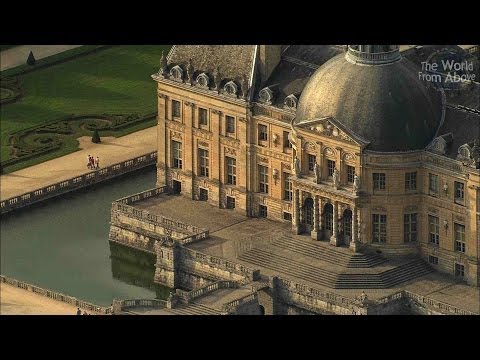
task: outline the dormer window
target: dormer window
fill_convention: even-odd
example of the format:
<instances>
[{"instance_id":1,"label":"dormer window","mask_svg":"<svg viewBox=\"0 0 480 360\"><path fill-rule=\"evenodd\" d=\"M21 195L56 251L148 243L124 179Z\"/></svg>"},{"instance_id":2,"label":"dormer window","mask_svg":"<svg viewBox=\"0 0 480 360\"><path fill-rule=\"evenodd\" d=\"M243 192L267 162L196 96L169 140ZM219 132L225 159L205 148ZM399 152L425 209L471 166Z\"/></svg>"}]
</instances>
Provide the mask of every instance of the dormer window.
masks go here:
<instances>
[{"instance_id":1,"label":"dormer window","mask_svg":"<svg viewBox=\"0 0 480 360\"><path fill-rule=\"evenodd\" d=\"M183 71L181 67L177 65L170 70L170 74L171 78L177 81L182 81L183 79Z\"/></svg>"},{"instance_id":2,"label":"dormer window","mask_svg":"<svg viewBox=\"0 0 480 360\"><path fill-rule=\"evenodd\" d=\"M285 98L284 105L285 108L291 110L296 109L298 100L296 96L292 94Z\"/></svg>"},{"instance_id":3,"label":"dormer window","mask_svg":"<svg viewBox=\"0 0 480 360\"><path fill-rule=\"evenodd\" d=\"M196 79L197 85L203 88L208 88L209 82L209 77L204 73L202 73L198 75Z\"/></svg>"},{"instance_id":4,"label":"dormer window","mask_svg":"<svg viewBox=\"0 0 480 360\"><path fill-rule=\"evenodd\" d=\"M466 145L463 145L458 148L458 157L459 159L468 160L471 158L470 146L468 144L464 144Z\"/></svg>"},{"instance_id":5,"label":"dormer window","mask_svg":"<svg viewBox=\"0 0 480 360\"><path fill-rule=\"evenodd\" d=\"M267 105L271 105L272 103L273 98L273 94L272 90L268 87L264 87L259 93L259 101Z\"/></svg>"},{"instance_id":6,"label":"dormer window","mask_svg":"<svg viewBox=\"0 0 480 360\"><path fill-rule=\"evenodd\" d=\"M236 96L238 89L237 85L232 81L230 81L226 83L224 87L224 92L229 95L232 96Z\"/></svg>"}]
</instances>

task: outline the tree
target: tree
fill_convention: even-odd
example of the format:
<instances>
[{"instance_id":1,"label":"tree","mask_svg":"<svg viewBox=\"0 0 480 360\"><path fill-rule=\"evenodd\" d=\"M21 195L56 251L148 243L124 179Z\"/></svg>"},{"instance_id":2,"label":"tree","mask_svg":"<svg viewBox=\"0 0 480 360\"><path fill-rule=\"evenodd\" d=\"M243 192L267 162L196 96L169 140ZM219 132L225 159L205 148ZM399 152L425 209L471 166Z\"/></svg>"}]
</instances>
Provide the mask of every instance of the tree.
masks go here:
<instances>
[{"instance_id":1,"label":"tree","mask_svg":"<svg viewBox=\"0 0 480 360\"><path fill-rule=\"evenodd\" d=\"M28 66L29 65L33 65L31 66L35 65L35 63L36 61L32 51L30 51L27 61Z\"/></svg>"},{"instance_id":2,"label":"tree","mask_svg":"<svg viewBox=\"0 0 480 360\"><path fill-rule=\"evenodd\" d=\"M100 143L101 141L99 134L97 129L95 129L93 133L92 140L93 143Z\"/></svg>"}]
</instances>

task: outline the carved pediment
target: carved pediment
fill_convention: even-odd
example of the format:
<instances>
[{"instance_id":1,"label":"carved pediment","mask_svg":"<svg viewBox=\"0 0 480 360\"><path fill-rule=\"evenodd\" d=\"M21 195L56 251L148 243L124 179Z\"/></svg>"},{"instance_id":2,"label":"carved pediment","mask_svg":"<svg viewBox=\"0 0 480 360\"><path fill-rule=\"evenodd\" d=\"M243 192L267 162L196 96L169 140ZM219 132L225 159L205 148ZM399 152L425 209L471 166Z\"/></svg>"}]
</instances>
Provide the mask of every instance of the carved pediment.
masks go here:
<instances>
[{"instance_id":1,"label":"carved pediment","mask_svg":"<svg viewBox=\"0 0 480 360\"><path fill-rule=\"evenodd\" d=\"M332 117L324 117L326 118L317 119L303 122L294 126L298 127L303 128L318 134L350 143L359 145L363 145L368 144L368 142L352 132L348 129L342 125Z\"/></svg>"}]
</instances>

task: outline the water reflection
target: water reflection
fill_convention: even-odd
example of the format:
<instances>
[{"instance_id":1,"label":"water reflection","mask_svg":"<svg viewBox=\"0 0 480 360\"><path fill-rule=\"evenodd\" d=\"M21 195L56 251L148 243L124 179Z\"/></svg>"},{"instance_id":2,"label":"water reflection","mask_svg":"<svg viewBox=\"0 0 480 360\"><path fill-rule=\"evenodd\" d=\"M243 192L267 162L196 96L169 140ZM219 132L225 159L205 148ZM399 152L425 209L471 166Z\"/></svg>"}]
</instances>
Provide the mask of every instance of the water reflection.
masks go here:
<instances>
[{"instance_id":1,"label":"water reflection","mask_svg":"<svg viewBox=\"0 0 480 360\"><path fill-rule=\"evenodd\" d=\"M130 254L130 260L120 260L119 256L112 256L108 238L111 204L114 200L155 186L155 167L150 168L90 187L1 217L0 230L0 272L5 275L43 287L57 291L104 306L110 305L114 298L153 298L158 294L162 297L164 292L153 285L153 268L151 262L134 262L137 257L144 259L138 254ZM136 275L140 276L138 281L133 280ZM146 281L151 273L151 282Z\"/></svg>"}]
</instances>

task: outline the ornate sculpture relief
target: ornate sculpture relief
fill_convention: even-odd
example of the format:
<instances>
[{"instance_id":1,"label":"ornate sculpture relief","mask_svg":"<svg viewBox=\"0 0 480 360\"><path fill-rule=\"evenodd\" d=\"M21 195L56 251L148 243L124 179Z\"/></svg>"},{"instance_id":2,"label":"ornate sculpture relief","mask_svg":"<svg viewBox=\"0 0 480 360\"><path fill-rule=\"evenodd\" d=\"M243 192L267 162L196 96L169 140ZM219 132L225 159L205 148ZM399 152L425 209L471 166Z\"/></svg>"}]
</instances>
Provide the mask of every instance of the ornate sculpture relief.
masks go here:
<instances>
[{"instance_id":1,"label":"ornate sculpture relief","mask_svg":"<svg viewBox=\"0 0 480 360\"><path fill-rule=\"evenodd\" d=\"M361 187L360 181L360 177L355 174L354 176L353 189L354 194L357 195L360 191L360 185Z\"/></svg>"},{"instance_id":2,"label":"ornate sculpture relief","mask_svg":"<svg viewBox=\"0 0 480 360\"><path fill-rule=\"evenodd\" d=\"M158 74L164 76L168 75L167 74L168 67L167 64L167 60L165 56L164 55L164 51L162 51L162 53L160 61L160 68Z\"/></svg>"},{"instance_id":3,"label":"ornate sculpture relief","mask_svg":"<svg viewBox=\"0 0 480 360\"><path fill-rule=\"evenodd\" d=\"M284 108L288 110L292 110L296 109L298 101L297 97L293 94L291 94L286 97L284 101Z\"/></svg>"},{"instance_id":4,"label":"ornate sculpture relief","mask_svg":"<svg viewBox=\"0 0 480 360\"><path fill-rule=\"evenodd\" d=\"M340 176L339 172L336 167L332 175L333 179L333 184L335 189L339 189L340 185Z\"/></svg>"},{"instance_id":5,"label":"ornate sculpture relief","mask_svg":"<svg viewBox=\"0 0 480 360\"><path fill-rule=\"evenodd\" d=\"M301 166L300 161L297 156L295 156L293 162L293 166L292 166L294 173L297 177L300 177L301 175Z\"/></svg>"},{"instance_id":6,"label":"ornate sculpture relief","mask_svg":"<svg viewBox=\"0 0 480 360\"><path fill-rule=\"evenodd\" d=\"M315 161L314 168L314 174L315 176L314 180L316 184L319 184L320 182L320 178L321 176L320 171L320 167Z\"/></svg>"},{"instance_id":7,"label":"ornate sculpture relief","mask_svg":"<svg viewBox=\"0 0 480 360\"><path fill-rule=\"evenodd\" d=\"M195 69L194 68L192 59L190 59L188 64L186 65L187 73L187 81L191 84L189 85L193 85L195 80L194 77L194 73Z\"/></svg>"}]
</instances>

